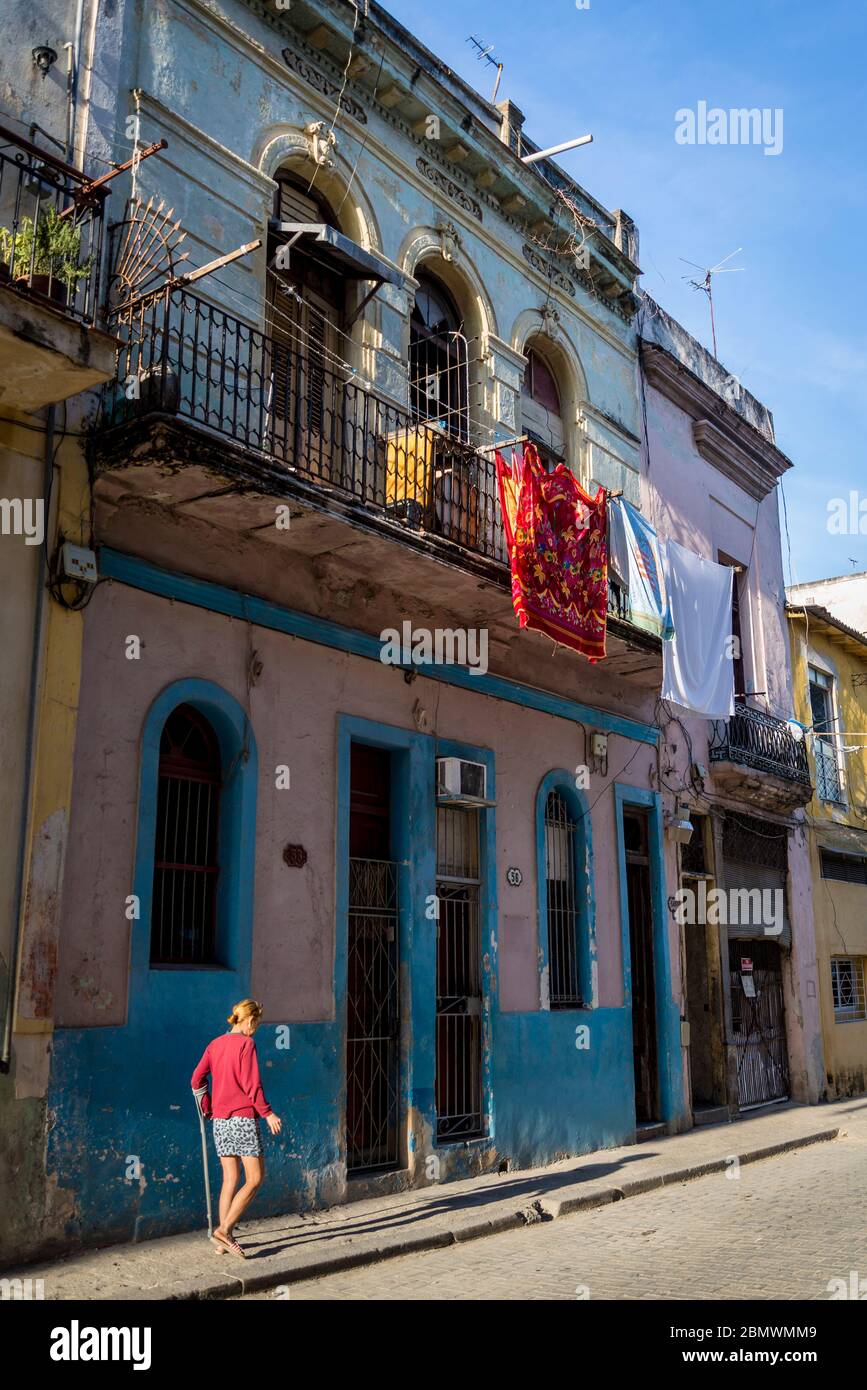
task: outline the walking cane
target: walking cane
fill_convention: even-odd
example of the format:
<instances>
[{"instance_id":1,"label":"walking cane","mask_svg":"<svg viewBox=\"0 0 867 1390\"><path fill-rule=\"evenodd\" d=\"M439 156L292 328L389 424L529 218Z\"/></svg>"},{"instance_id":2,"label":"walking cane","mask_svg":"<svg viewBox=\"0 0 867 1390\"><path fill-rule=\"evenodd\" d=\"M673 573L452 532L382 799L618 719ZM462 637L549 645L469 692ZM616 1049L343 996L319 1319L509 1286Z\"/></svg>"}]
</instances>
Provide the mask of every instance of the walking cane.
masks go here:
<instances>
[{"instance_id":1,"label":"walking cane","mask_svg":"<svg viewBox=\"0 0 867 1390\"><path fill-rule=\"evenodd\" d=\"M193 1089L192 1093L194 1097L200 1126L202 1149L202 1157L207 1210L207 1219L209 1240L213 1237L213 1233L207 1147L205 1129L204 1118L201 1107L201 1099L207 1092L207 1085Z\"/></svg>"}]
</instances>

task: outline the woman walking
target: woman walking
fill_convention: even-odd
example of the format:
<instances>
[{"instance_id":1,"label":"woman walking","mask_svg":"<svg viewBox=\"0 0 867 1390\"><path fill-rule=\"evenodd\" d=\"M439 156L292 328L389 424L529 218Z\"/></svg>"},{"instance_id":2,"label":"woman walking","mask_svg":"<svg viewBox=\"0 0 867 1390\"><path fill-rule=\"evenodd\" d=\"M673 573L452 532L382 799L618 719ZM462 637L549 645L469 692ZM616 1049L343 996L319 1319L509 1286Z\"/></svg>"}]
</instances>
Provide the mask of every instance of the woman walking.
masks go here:
<instances>
[{"instance_id":1,"label":"woman walking","mask_svg":"<svg viewBox=\"0 0 867 1390\"><path fill-rule=\"evenodd\" d=\"M263 1180L264 1166L258 1117L264 1118L272 1135L280 1134L283 1122L272 1110L264 1095L253 1036L262 1018L263 1008L256 1000L246 999L237 1004L227 1019L232 1031L214 1039L208 1046L193 1074L191 1084L194 1091L203 1087L210 1075L210 1095L206 1089L201 1098L201 1113L212 1116L215 1147L222 1166L223 1180L219 1203L219 1224L213 1232L214 1247L221 1253L229 1252L245 1258L245 1252L232 1235L234 1227L254 1197ZM236 1192L240 1174L239 1159L244 1169L245 1184Z\"/></svg>"}]
</instances>

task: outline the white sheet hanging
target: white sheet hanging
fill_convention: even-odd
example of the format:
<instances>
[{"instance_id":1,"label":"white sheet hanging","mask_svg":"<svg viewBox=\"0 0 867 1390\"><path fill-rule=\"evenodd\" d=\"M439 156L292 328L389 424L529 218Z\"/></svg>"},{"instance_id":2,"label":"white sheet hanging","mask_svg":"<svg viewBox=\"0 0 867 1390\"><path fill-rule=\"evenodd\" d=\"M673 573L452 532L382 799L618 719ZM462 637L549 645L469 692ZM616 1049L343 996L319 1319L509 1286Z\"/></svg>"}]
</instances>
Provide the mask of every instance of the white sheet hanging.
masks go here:
<instances>
[{"instance_id":1,"label":"white sheet hanging","mask_svg":"<svg viewBox=\"0 0 867 1390\"><path fill-rule=\"evenodd\" d=\"M663 645L663 673L662 698L709 718L730 717L734 712L734 664L732 658L732 569L701 557L673 541L669 541L666 550L666 576L668 596L674 627L674 638Z\"/></svg>"}]
</instances>

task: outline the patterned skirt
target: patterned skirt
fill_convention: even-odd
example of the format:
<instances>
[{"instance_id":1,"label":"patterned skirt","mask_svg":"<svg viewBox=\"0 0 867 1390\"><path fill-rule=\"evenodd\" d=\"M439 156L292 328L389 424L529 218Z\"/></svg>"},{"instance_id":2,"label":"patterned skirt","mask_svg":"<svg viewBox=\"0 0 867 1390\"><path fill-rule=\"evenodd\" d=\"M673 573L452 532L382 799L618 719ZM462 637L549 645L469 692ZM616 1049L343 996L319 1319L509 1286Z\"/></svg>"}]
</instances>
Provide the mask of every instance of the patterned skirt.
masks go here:
<instances>
[{"instance_id":1,"label":"patterned skirt","mask_svg":"<svg viewBox=\"0 0 867 1390\"><path fill-rule=\"evenodd\" d=\"M263 1152L258 1122L256 1117L233 1116L225 1119L216 1118L212 1121L213 1135L217 1156L221 1158L230 1156L247 1157L261 1157Z\"/></svg>"}]
</instances>

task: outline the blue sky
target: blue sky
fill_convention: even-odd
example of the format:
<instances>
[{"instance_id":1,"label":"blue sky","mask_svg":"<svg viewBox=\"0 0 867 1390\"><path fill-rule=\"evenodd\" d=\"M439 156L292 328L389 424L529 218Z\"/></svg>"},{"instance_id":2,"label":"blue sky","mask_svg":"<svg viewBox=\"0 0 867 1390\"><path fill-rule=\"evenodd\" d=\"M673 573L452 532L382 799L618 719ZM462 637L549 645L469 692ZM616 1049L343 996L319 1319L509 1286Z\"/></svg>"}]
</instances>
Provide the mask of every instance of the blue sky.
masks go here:
<instances>
[{"instance_id":1,"label":"blue sky","mask_svg":"<svg viewBox=\"0 0 867 1390\"><path fill-rule=\"evenodd\" d=\"M543 147L591 131L595 143L559 157L561 165L608 208L622 207L636 219L641 239L642 284L704 344L711 345L707 299L681 277L694 273L679 256L708 267L741 246L742 253L728 263L746 270L716 278L714 300L720 360L773 411L778 445L796 464L784 482L791 542L792 574L783 537L787 580L800 581L867 569L867 533L836 536L827 530L828 501L856 489L866 499L865 438L867 431L867 296L864 74L867 8L854 0L736 0L732 3L686 0L591 0L587 10L569 0L386 0L386 7L470 84L490 97L496 70L477 61L466 36L479 36L505 65L499 98L510 97L525 114L527 134ZM675 140L675 112L704 100L709 107L783 109L783 149L774 157L751 145L679 145Z\"/></svg>"}]
</instances>

